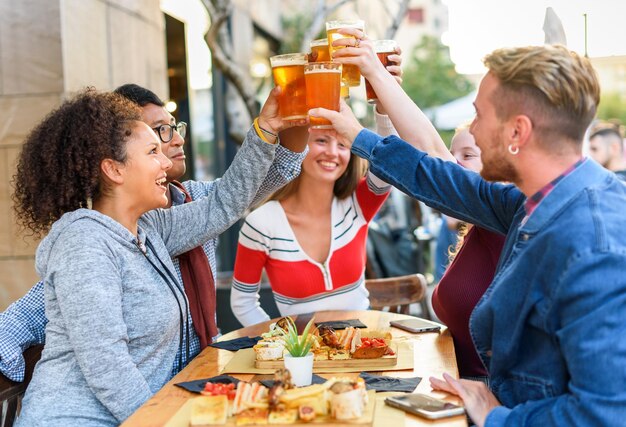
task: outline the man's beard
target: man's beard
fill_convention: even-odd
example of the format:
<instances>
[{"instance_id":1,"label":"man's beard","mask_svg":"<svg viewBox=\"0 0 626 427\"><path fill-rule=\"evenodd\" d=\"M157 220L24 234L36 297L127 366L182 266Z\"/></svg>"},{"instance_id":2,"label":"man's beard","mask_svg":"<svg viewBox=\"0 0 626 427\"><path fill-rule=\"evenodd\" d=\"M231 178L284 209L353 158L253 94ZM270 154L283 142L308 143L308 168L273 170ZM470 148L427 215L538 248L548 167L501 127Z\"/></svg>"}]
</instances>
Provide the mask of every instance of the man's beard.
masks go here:
<instances>
[{"instance_id":1,"label":"man's beard","mask_svg":"<svg viewBox=\"0 0 626 427\"><path fill-rule=\"evenodd\" d=\"M490 159L483 162L483 166L480 174L485 180L493 182L504 182L519 183L519 176L517 171L509 160L505 157L500 157L496 159Z\"/></svg>"},{"instance_id":2,"label":"man's beard","mask_svg":"<svg viewBox=\"0 0 626 427\"><path fill-rule=\"evenodd\" d=\"M505 182L518 183L520 182L519 175L513 164L510 160L511 154L499 143L497 134L493 136L492 141L497 141L488 148L489 154L484 151L482 152L484 155L482 159L483 165L480 174L483 179L493 182Z\"/></svg>"}]
</instances>

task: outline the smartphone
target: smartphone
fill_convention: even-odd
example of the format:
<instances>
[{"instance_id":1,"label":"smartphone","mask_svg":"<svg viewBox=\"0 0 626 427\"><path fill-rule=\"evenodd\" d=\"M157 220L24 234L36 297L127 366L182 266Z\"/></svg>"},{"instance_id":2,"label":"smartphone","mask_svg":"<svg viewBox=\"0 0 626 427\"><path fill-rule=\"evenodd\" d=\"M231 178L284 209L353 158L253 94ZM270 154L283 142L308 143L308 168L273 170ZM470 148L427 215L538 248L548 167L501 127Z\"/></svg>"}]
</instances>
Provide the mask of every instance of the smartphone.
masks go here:
<instances>
[{"instance_id":1,"label":"smartphone","mask_svg":"<svg viewBox=\"0 0 626 427\"><path fill-rule=\"evenodd\" d=\"M409 395L395 396L386 398L385 403L390 406L395 407L419 416L430 419L438 419L460 415L464 414L464 408L454 404L422 394L407 394Z\"/></svg>"},{"instance_id":2,"label":"smartphone","mask_svg":"<svg viewBox=\"0 0 626 427\"><path fill-rule=\"evenodd\" d=\"M418 318L410 318L412 319L396 320L390 321L390 325L413 333L432 332L438 332L441 328L441 326L433 322L431 322Z\"/></svg>"}]
</instances>

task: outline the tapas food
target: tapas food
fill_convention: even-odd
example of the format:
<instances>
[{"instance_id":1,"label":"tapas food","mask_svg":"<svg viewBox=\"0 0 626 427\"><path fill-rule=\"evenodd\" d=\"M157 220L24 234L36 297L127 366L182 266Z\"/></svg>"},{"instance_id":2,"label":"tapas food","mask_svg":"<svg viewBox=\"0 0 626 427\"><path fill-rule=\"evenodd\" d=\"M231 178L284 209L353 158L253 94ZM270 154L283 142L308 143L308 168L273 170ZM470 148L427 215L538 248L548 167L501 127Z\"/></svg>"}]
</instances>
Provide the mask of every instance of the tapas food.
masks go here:
<instances>
[{"instance_id":1,"label":"tapas food","mask_svg":"<svg viewBox=\"0 0 626 427\"><path fill-rule=\"evenodd\" d=\"M332 378L323 384L316 384L305 387L295 388L291 382L289 371L282 369L275 372L273 386L269 389L260 383L240 381L235 388L228 384L213 383L209 388L213 394L193 399L192 404L191 426L200 426L234 424L238 426L273 424L291 424L314 421L318 417L330 423L337 421L361 419L368 402L368 397L363 379ZM229 400L230 391L235 391L234 397Z\"/></svg>"},{"instance_id":2,"label":"tapas food","mask_svg":"<svg viewBox=\"0 0 626 427\"><path fill-rule=\"evenodd\" d=\"M315 362L330 360L373 359L378 359L388 356L394 357L395 353L391 346L391 333L350 327L340 331L328 326L320 326L313 334L313 344L311 348ZM281 361L286 350L283 343L284 331L281 326L286 324L291 320L283 321L284 318L270 326L270 330L262 335L263 339L254 346L257 367L261 367L266 364L257 362Z\"/></svg>"}]
</instances>

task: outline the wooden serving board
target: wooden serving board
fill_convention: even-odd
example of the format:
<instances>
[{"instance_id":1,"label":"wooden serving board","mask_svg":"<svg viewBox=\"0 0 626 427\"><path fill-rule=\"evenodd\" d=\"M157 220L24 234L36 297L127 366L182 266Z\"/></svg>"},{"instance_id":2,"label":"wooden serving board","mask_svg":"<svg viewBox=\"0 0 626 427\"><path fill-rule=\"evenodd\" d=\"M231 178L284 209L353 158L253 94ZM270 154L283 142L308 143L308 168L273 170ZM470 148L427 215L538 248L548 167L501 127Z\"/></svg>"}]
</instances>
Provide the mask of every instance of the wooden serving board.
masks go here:
<instances>
[{"instance_id":1,"label":"wooden serving board","mask_svg":"<svg viewBox=\"0 0 626 427\"><path fill-rule=\"evenodd\" d=\"M374 414L377 403L376 392L373 390L368 390L368 402L364 410L362 417L352 420L337 420L329 416L323 417L318 415L313 421L307 422L298 420L292 424L265 424L269 426L288 427L298 425L314 425L317 427L330 427L340 425L372 426L374 419ZM190 427L191 413L193 398L187 401L174 415L165 425L165 427ZM224 425L228 427L236 426L236 417L229 417Z\"/></svg>"},{"instance_id":2,"label":"wooden serving board","mask_svg":"<svg viewBox=\"0 0 626 427\"><path fill-rule=\"evenodd\" d=\"M362 367L371 370L378 367L386 367L395 366L398 362L398 348L396 344L392 342L389 345L396 354L372 359L358 359L328 360L314 360L313 364L314 368L358 368ZM255 367L261 369L279 369L284 367L284 360L255 360Z\"/></svg>"}]
</instances>

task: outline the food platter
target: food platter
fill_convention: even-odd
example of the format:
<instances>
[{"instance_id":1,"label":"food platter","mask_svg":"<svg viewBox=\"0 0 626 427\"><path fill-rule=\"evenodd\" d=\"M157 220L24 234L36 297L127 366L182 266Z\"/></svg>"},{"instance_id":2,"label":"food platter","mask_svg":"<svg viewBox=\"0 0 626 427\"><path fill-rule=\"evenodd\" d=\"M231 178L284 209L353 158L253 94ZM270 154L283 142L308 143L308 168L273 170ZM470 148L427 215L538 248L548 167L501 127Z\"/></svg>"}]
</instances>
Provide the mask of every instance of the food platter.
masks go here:
<instances>
[{"instance_id":1,"label":"food platter","mask_svg":"<svg viewBox=\"0 0 626 427\"><path fill-rule=\"evenodd\" d=\"M230 384L226 386L208 382L205 387L206 395L191 399L187 403L179 412L184 412L178 417L178 423L171 422L167 425L188 425L195 427L214 425L236 426L253 425L270 425L287 426L307 423L319 426L348 424L368 426L372 424L376 399L374 390L367 391L363 379L359 378L355 379L334 377L321 384L315 384L304 387L294 387L289 371L282 369L275 372L273 383L270 388L259 382L250 382L240 381L235 387ZM186 420L186 424L181 424L182 419Z\"/></svg>"},{"instance_id":2,"label":"food platter","mask_svg":"<svg viewBox=\"0 0 626 427\"><path fill-rule=\"evenodd\" d=\"M398 363L398 345L392 341L391 333L387 331L354 328L348 327L340 331L328 326L324 326L317 329L310 335L311 351L314 356L313 368L348 368L353 369L363 368L392 367ZM270 326L270 331L263 335L263 339L256 344L253 348L255 352L255 367L261 369L277 369L284 366L284 355L287 351L284 344L284 334L279 321Z\"/></svg>"},{"instance_id":3,"label":"food platter","mask_svg":"<svg viewBox=\"0 0 626 427\"><path fill-rule=\"evenodd\" d=\"M382 356L378 358L360 359L351 358L335 360L328 359L322 360L314 360L313 364L314 368L349 368L351 372L360 368L366 368L370 370L377 367L394 367L398 362L398 345L393 340L389 343L389 347L394 351L394 355ZM276 369L284 367L284 362L282 359L272 360L261 360L255 359L255 368L264 369Z\"/></svg>"}]
</instances>

